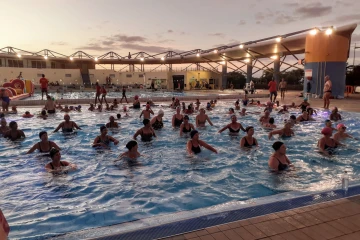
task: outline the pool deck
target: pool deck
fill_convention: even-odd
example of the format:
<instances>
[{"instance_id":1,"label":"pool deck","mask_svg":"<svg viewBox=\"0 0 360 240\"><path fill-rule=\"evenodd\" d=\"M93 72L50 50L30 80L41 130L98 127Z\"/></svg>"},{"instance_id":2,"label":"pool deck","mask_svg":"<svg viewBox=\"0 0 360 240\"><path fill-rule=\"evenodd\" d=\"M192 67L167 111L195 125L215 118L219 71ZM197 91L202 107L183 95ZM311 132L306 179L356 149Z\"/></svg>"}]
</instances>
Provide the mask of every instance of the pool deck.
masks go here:
<instances>
[{"instance_id":1,"label":"pool deck","mask_svg":"<svg viewBox=\"0 0 360 240\"><path fill-rule=\"evenodd\" d=\"M351 240L356 240L360 239L360 195L352 197L307 206L248 219L215 226L183 234L161 238L163 240L230 240L253 240L257 239L266 240L322 240L328 239Z\"/></svg>"}]
</instances>

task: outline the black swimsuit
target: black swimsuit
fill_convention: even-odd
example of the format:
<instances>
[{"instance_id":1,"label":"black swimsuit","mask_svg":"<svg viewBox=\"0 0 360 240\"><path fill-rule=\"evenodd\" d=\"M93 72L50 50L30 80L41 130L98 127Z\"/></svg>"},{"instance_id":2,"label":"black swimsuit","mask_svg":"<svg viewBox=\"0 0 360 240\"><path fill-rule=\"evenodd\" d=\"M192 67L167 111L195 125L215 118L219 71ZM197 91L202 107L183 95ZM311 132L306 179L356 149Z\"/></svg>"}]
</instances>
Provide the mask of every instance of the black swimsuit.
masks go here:
<instances>
[{"instance_id":1,"label":"black swimsuit","mask_svg":"<svg viewBox=\"0 0 360 240\"><path fill-rule=\"evenodd\" d=\"M236 130L235 130L230 127L229 126L229 131L232 133L239 133L240 129L240 128Z\"/></svg>"},{"instance_id":2,"label":"black swimsuit","mask_svg":"<svg viewBox=\"0 0 360 240\"><path fill-rule=\"evenodd\" d=\"M335 153L335 150L337 147L336 143L334 147L328 146L325 142L324 149L325 150L331 155Z\"/></svg>"},{"instance_id":3,"label":"black swimsuit","mask_svg":"<svg viewBox=\"0 0 360 240\"><path fill-rule=\"evenodd\" d=\"M247 137L244 137L245 143L244 142L244 147L252 148L250 147L255 146L256 146L256 140L257 139L253 138L253 142L252 145L249 144L246 138Z\"/></svg>"},{"instance_id":4,"label":"black swimsuit","mask_svg":"<svg viewBox=\"0 0 360 240\"><path fill-rule=\"evenodd\" d=\"M110 141L108 136L106 136L106 140L103 141L101 138L101 136L98 136L98 140L97 143L103 143L107 146L111 145L110 144Z\"/></svg>"},{"instance_id":5,"label":"black swimsuit","mask_svg":"<svg viewBox=\"0 0 360 240\"><path fill-rule=\"evenodd\" d=\"M184 124L182 131L184 133L192 132L191 131L191 127L189 124L189 129L186 129L185 125Z\"/></svg>"},{"instance_id":6,"label":"black swimsuit","mask_svg":"<svg viewBox=\"0 0 360 240\"><path fill-rule=\"evenodd\" d=\"M200 153L201 151L200 145L196 147L194 147L193 144L191 149L193 153L194 152L196 154Z\"/></svg>"},{"instance_id":7,"label":"black swimsuit","mask_svg":"<svg viewBox=\"0 0 360 240\"><path fill-rule=\"evenodd\" d=\"M278 159L279 158L273 157L278 160L279 164L278 165L278 171L282 171L288 168L288 164L284 164Z\"/></svg>"},{"instance_id":8,"label":"black swimsuit","mask_svg":"<svg viewBox=\"0 0 360 240\"><path fill-rule=\"evenodd\" d=\"M141 140L145 142L148 142L152 140L153 133L145 133L142 131L140 135L141 135Z\"/></svg>"},{"instance_id":9,"label":"black swimsuit","mask_svg":"<svg viewBox=\"0 0 360 240\"><path fill-rule=\"evenodd\" d=\"M50 151L51 147L51 141L49 141L49 150L45 151L44 152L41 148L41 144L39 141L38 145L39 143L39 152L44 153L46 153Z\"/></svg>"},{"instance_id":10,"label":"black swimsuit","mask_svg":"<svg viewBox=\"0 0 360 240\"><path fill-rule=\"evenodd\" d=\"M158 120L157 117L155 123L152 124L152 127L156 130L163 128L163 122Z\"/></svg>"},{"instance_id":11,"label":"black swimsuit","mask_svg":"<svg viewBox=\"0 0 360 240\"><path fill-rule=\"evenodd\" d=\"M174 122L174 126L179 127L180 127L183 121L183 118L179 119L178 120L175 116Z\"/></svg>"},{"instance_id":12,"label":"black swimsuit","mask_svg":"<svg viewBox=\"0 0 360 240\"><path fill-rule=\"evenodd\" d=\"M66 166L61 162L63 161L60 161L60 165L62 166ZM55 169L52 163L50 163L52 169Z\"/></svg>"}]
</instances>

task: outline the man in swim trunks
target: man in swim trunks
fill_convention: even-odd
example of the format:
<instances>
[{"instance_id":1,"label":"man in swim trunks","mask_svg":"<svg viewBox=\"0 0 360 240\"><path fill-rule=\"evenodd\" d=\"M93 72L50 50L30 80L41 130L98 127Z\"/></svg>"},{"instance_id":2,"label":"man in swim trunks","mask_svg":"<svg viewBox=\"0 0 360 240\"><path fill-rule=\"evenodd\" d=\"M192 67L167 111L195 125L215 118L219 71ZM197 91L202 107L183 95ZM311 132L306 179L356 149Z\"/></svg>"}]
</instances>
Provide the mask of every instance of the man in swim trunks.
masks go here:
<instances>
[{"instance_id":1,"label":"man in swim trunks","mask_svg":"<svg viewBox=\"0 0 360 240\"><path fill-rule=\"evenodd\" d=\"M49 94L48 96L47 94L47 100L45 104L44 110L47 110L47 113L50 114L55 114L56 110L55 112L56 106L54 101Z\"/></svg>"},{"instance_id":2,"label":"man in swim trunks","mask_svg":"<svg viewBox=\"0 0 360 240\"><path fill-rule=\"evenodd\" d=\"M48 84L49 82L47 78L46 79L44 74L42 74L42 78L40 78L39 82L41 85L42 99L43 101L43 96L45 92L47 96L48 90Z\"/></svg>"},{"instance_id":3,"label":"man in swim trunks","mask_svg":"<svg viewBox=\"0 0 360 240\"><path fill-rule=\"evenodd\" d=\"M6 132L5 131L4 138L8 138L13 141L17 140L18 139L25 138L25 135L23 131L22 130L18 130L18 126L16 122L14 121L13 121L9 123L10 130Z\"/></svg>"},{"instance_id":4,"label":"man in swim trunks","mask_svg":"<svg viewBox=\"0 0 360 240\"><path fill-rule=\"evenodd\" d=\"M8 112L8 108L10 103L10 99L8 93L4 87L3 89L2 87L0 96L2 101L2 106L3 112Z\"/></svg>"},{"instance_id":5,"label":"man in swim trunks","mask_svg":"<svg viewBox=\"0 0 360 240\"><path fill-rule=\"evenodd\" d=\"M151 118L151 114L154 115L154 113L150 107L150 104L148 104L146 105L146 109L144 109L141 113L139 118L141 118L143 114L144 118L145 119L149 119Z\"/></svg>"},{"instance_id":6,"label":"man in swim trunks","mask_svg":"<svg viewBox=\"0 0 360 240\"><path fill-rule=\"evenodd\" d=\"M97 101L98 99L101 105L100 94L101 96L101 87L100 87L98 82L96 82L95 85L96 89L95 100L95 106L97 103Z\"/></svg>"},{"instance_id":7,"label":"man in swim trunks","mask_svg":"<svg viewBox=\"0 0 360 240\"><path fill-rule=\"evenodd\" d=\"M128 101L126 95L126 90L125 86L123 86L122 91L122 97L120 101L121 104L124 97L125 99L128 104Z\"/></svg>"}]
</instances>

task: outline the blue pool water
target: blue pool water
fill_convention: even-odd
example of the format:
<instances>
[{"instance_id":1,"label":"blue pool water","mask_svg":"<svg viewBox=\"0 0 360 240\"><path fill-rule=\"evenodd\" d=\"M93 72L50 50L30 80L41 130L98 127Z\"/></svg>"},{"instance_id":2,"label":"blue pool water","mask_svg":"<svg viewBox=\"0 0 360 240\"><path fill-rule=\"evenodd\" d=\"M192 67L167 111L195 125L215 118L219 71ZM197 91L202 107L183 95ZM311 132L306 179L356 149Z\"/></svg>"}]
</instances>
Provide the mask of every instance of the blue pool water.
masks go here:
<instances>
[{"instance_id":1,"label":"blue pool water","mask_svg":"<svg viewBox=\"0 0 360 240\"><path fill-rule=\"evenodd\" d=\"M267 163L269 155L273 152L271 145L277 138L268 141L267 132L258 126L258 115L249 115L238 119L244 126L255 125L255 134L260 146L258 150L244 151L239 148L240 137L230 137L226 131L219 135L217 131L231 121L225 112L232 102L220 102L214 111L208 113L215 126L200 130L200 137L218 150L219 154L214 154L204 149L200 155L191 158L186 155L185 146L188 138L179 136L178 129L172 130L171 119L174 111L164 107L165 115L164 120L165 128L157 132L158 138L150 143L139 142L139 151L145 155L139 158L137 164L124 161L113 163L119 154L125 151L125 145L137 129L142 127L139 110L130 112L131 117L122 119L119 132L108 132L120 141L119 146L112 146L111 151L97 151L91 148L92 141L99 133L99 126L107 121L108 117L117 113L94 113L86 111L70 114L71 118L84 129L73 136L65 136L60 133L50 134L49 139L56 142L62 149L62 160L67 160L77 164L79 169L66 175L54 176L44 171L44 166L50 159L37 154L25 155L26 151L34 144L39 141L38 134L40 130L52 131L62 120L64 114L58 113L47 120L31 119L21 119L19 114L7 117L8 121L18 119L19 128L25 129L26 139L15 143L0 138L0 180L2 184L0 191L0 207L4 213L11 227L10 238L33 239L40 239L60 233L95 227L104 226L163 214L206 207L231 201L244 200L277 194L286 191L317 191L332 188L340 183L340 176L345 170L349 172L352 183L359 180L360 166L358 161L360 145L358 141L350 140L346 142L348 148L341 148L338 155L329 160L316 153L316 142L321 136L320 131L329 113L320 111L317 122L300 124L294 128L296 137L284 141L288 147L287 154L295 166L294 171L288 171L282 174L273 174L268 169ZM356 137L360 137L357 124L360 114L356 113L342 113L347 130ZM289 115L273 115L278 125ZM255 106L247 111L260 111ZM25 108L32 113L39 109ZM195 115L191 115L189 120L194 123ZM20 112L26 111L20 108Z\"/></svg>"}]
</instances>

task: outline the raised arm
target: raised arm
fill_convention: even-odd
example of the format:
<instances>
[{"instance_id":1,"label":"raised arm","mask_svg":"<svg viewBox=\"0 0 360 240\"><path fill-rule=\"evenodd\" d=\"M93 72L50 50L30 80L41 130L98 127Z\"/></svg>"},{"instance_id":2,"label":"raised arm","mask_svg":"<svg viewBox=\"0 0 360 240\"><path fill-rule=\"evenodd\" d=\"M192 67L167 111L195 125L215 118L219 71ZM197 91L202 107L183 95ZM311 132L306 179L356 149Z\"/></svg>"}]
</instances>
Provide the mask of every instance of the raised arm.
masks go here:
<instances>
[{"instance_id":1,"label":"raised arm","mask_svg":"<svg viewBox=\"0 0 360 240\"><path fill-rule=\"evenodd\" d=\"M63 126L63 122L58 125L58 127L52 132L56 132Z\"/></svg>"},{"instance_id":2,"label":"raised arm","mask_svg":"<svg viewBox=\"0 0 360 240\"><path fill-rule=\"evenodd\" d=\"M62 149L54 142L50 142L50 146L54 148L55 148L60 151Z\"/></svg>"},{"instance_id":3,"label":"raised arm","mask_svg":"<svg viewBox=\"0 0 360 240\"><path fill-rule=\"evenodd\" d=\"M199 145L202 146L215 153L218 153L217 150L205 142L201 140L199 140Z\"/></svg>"},{"instance_id":4,"label":"raised arm","mask_svg":"<svg viewBox=\"0 0 360 240\"><path fill-rule=\"evenodd\" d=\"M224 131L229 128L230 124L227 125L218 131L218 133L222 133Z\"/></svg>"},{"instance_id":5,"label":"raised arm","mask_svg":"<svg viewBox=\"0 0 360 240\"><path fill-rule=\"evenodd\" d=\"M240 129L244 132L246 132L246 128L245 130L240 122L239 125L240 123Z\"/></svg>"},{"instance_id":6,"label":"raised arm","mask_svg":"<svg viewBox=\"0 0 360 240\"><path fill-rule=\"evenodd\" d=\"M144 111L143 109L139 117L140 119L142 116Z\"/></svg>"},{"instance_id":7,"label":"raised arm","mask_svg":"<svg viewBox=\"0 0 360 240\"><path fill-rule=\"evenodd\" d=\"M278 135L283 134L283 129L279 129L281 130L276 130L269 132L268 137L270 139L271 139L273 135L280 134Z\"/></svg>"}]
</instances>

